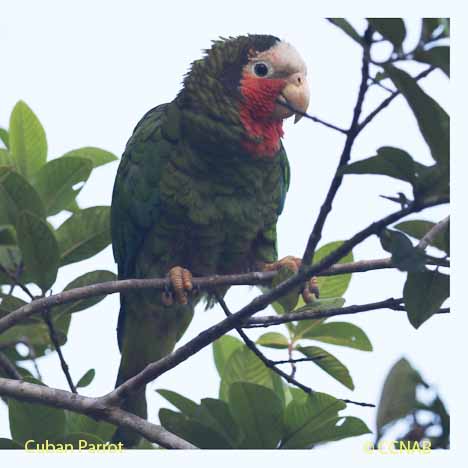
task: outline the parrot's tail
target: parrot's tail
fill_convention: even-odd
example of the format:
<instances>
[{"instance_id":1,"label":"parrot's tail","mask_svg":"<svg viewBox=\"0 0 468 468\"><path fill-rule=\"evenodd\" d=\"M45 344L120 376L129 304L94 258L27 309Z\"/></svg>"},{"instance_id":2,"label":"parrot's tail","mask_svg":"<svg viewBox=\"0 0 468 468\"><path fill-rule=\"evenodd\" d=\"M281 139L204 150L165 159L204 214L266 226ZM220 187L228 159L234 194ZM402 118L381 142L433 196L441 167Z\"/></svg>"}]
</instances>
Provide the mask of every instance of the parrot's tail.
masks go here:
<instances>
[{"instance_id":1,"label":"parrot's tail","mask_svg":"<svg viewBox=\"0 0 468 468\"><path fill-rule=\"evenodd\" d=\"M116 383L117 387L143 370L149 363L154 362L169 354L188 326L193 316L193 305L175 305L167 307L157 303L151 295L146 302L135 302L122 304L119 319L118 328L119 342L122 356ZM125 410L147 420L147 405L145 393L146 387L130 395L121 407ZM112 438L114 443L122 442L127 449L137 446L141 438L135 431L120 426ZM142 294L137 298L141 299L146 297Z\"/></svg>"},{"instance_id":2,"label":"parrot's tail","mask_svg":"<svg viewBox=\"0 0 468 468\"><path fill-rule=\"evenodd\" d=\"M121 407L125 411L130 412L147 420L147 405L145 393L146 391L146 386L133 394L125 401ZM112 443L117 443L122 442L126 448L134 447L139 443L141 436L130 429L119 427L112 438ZM116 383L116 387L120 385L131 377L124 374L126 374L121 363Z\"/></svg>"}]
</instances>

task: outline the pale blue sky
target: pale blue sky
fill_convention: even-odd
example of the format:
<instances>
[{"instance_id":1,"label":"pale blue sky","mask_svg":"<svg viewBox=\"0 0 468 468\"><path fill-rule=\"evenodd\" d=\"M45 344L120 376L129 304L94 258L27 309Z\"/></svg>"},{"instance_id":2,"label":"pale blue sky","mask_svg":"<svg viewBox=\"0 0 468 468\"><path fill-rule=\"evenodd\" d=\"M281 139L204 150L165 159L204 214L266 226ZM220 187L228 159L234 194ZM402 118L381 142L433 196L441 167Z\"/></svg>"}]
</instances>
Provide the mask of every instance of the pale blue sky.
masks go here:
<instances>
[{"instance_id":1,"label":"pale blue sky","mask_svg":"<svg viewBox=\"0 0 468 468\"><path fill-rule=\"evenodd\" d=\"M295 3L278 13L273 6L266 8L264 2L230 5L210 2L166 2L162 5L155 2L18 2L3 5L0 20L0 46L2 61L0 96L0 126L7 126L10 112L17 100L24 99L39 117L47 133L50 158L81 146L98 146L120 155L136 123L149 108L173 98L190 63L217 37L250 33L271 33L289 41L298 49L308 66L311 91L310 113L341 126L349 125L360 76L360 47L328 22L312 14L299 14ZM453 317L434 317L416 331L410 325L404 313L382 310L350 317L346 320L363 327L374 345L374 352L367 353L334 346L324 346L347 365L356 385L353 393L312 365L301 365L296 377L315 389L340 397L377 403L383 380L391 365L405 355L430 383L435 385L449 408L452 394L453 369L446 339L453 331ZM279 255L301 255L336 166L344 140L343 136L303 118L299 125L285 124L285 142L292 170L292 181L284 212L279 221ZM115 294L88 311L74 315L68 342L63 350L75 380L91 367L96 368L97 375L92 385L82 391L87 395L100 395L112 389L119 361L115 332L119 298ZM349 176L345 180L325 228L323 240L327 242L346 238L378 217L395 209L394 205L378 196L409 190L404 184L388 178L375 176ZM353 160L371 156L380 146L389 145L403 148L421 162L430 163L429 153L405 101L400 97L359 136L352 154ZM153 392L157 388L169 388L187 395L196 400L206 396L216 396L219 382L211 357L211 349L207 348L149 386L151 420L156 420L158 408L167 404ZM394 270L354 275L346 297L347 305L401 296L405 275ZM95 171L78 199L83 207L110 203L117 162ZM116 270L109 247L93 259L65 267L54 289L58 291L70 281L84 272L96 269ZM423 81L423 87L449 111L448 80L438 71ZM67 388L56 354L39 361L47 385ZM208 312L199 309L183 342L222 318L222 312L217 308ZM375 237L355 249L355 259L380 258L386 256ZM235 288L226 296L230 309L236 310L255 294L247 288ZM330 445L330 450L344 449L349 453L359 453L367 435ZM375 410L350 406L345 413L363 418L372 429L375 425ZM387 94L374 86L365 101L364 113L370 112ZM0 437L9 436L6 406L0 403ZM421 217L433 220L442 219L448 211L445 207L429 210ZM410 44L418 38L417 21L408 21ZM353 23L362 28L362 20Z\"/></svg>"}]
</instances>

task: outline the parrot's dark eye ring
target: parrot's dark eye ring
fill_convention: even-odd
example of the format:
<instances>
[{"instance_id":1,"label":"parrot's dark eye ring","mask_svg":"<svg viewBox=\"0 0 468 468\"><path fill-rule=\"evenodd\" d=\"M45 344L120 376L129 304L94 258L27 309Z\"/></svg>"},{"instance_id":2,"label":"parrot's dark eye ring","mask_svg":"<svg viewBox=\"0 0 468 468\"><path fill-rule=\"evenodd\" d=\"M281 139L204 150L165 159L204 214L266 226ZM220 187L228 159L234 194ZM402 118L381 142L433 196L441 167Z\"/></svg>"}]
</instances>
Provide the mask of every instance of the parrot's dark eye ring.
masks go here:
<instances>
[{"instance_id":1,"label":"parrot's dark eye ring","mask_svg":"<svg viewBox=\"0 0 468 468\"><path fill-rule=\"evenodd\" d=\"M270 72L269 66L264 62L258 62L254 64L253 69L254 74L259 77L266 77Z\"/></svg>"}]
</instances>

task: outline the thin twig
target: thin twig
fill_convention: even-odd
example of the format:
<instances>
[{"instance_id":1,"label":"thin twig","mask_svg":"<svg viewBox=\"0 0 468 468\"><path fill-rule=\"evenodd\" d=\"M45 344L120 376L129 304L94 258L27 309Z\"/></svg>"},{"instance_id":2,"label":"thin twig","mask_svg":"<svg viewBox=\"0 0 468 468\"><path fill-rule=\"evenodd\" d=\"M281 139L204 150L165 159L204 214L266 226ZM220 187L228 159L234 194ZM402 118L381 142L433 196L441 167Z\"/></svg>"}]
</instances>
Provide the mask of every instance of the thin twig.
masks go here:
<instances>
[{"instance_id":1,"label":"thin twig","mask_svg":"<svg viewBox=\"0 0 468 468\"><path fill-rule=\"evenodd\" d=\"M369 77L369 78L372 83L372 85L375 85L381 88L390 93L394 93L394 90L391 89L381 83L380 81L373 77Z\"/></svg>"},{"instance_id":2,"label":"thin twig","mask_svg":"<svg viewBox=\"0 0 468 468\"><path fill-rule=\"evenodd\" d=\"M0 352L0 368L2 368L5 373L9 378L17 380L21 380L23 378L15 366L6 355L2 352Z\"/></svg>"},{"instance_id":3,"label":"thin twig","mask_svg":"<svg viewBox=\"0 0 468 468\"><path fill-rule=\"evenodd\" d=\"M49 309L44 309L42 313L43 318L48 328L50 338L53 344L54 348L58 355L62 369L72 393L77 394L77 391L70 374L69 368L64 357L62 352L60 343L56 333L54 325L50 317L50 313Z\"/></svg>"},{"instance_id":4,"label":"thin twig","mask_svg":"<svg viewBox=\"0 0 468 468\"><path fill-rule=\"evenodd\" d=\"M348 162L351 156L351 151L355 140L359 132L359 121L365 96L368 89L369 67L370 44L372 36L372 29L368 27L363 38L363 54L361 72L361 81L350 127L348 131L342 153L324 202L321 207L320 211L309 238L302 258L303 268L313 262L314 254L322 235L322 231L326 220L331 211L333 202L344 177L341 170Z\"/></svg>"},{"instance_id":5,"label":"thin twig","mask_svg":"<svg viewBox=\"0 0 468 468\"><path fill-rule=\"evenodd\" d=\"M276 103L284 107L293 112L322 125L346 135L348 131L333 124L327 122L317 117L311 115L306 112L297 109L288 102L282 101L278 99Z\"/></svg>"},{"instance_id":6,"label":"thin twig","mask_svg":"<svg viewBox=\"0 0 468 468\"><path fill-rule=\"evenodd\" d=\"M326 356L318 356L311 358L312 357L298 358L294 358L283 360L276 360L272 362L276 365L287 364L292 364L304 362L314 362L324 358Z\"/></svg>"},{"instance_id":7,"label":"thin twig","mask_svg":"<svg viewBox=\"0 0 468 468\"><path fill-rule=\"evenodd\" d=\"M301 389L307 393L313 393L313 390L309 387L301 383L294 378L294 376L289 375L280 369L276 367L274 362L266 357L258 348L254 342L248 337L241 327L234 327L246 345L263 363L266 367L270 369L281 377L282 377L289 383ZM230 312L222 296L216 293L216 297L218 302L225 313L226 317L232 317L233 314Z\"/></svg>"},{"instance_id":8,"label":"thin twig","mask_svg":"<svg viewBox=\"0 0 468 468\"><path fill-rule=\"evenodd\" d=\"M374 118L394 100L397 96L401 94L399 90L396 90L376 107L373 111L369 113L359 125L358 128L358 133L360 133ZM425 77L431 73L436 68L432 66L425 70L414 77L414 80L417 81Z\"/></svg>"},{"instance_id":9,"label":"thin twig","mask_svg":"<svg viewBox=\"0 0 468 468\"><path fill-rule=\"evenodd\" d=\"M25 285L18 281L17 277L6 268L2 265L0 263L0 271L7 275L12 282L12 286L17 286L21 288L29 297L29 298L33 300L36 298L35 297L32 293ZM11 291L13 290L12 288Z\"/></svg>"}]
</instances>

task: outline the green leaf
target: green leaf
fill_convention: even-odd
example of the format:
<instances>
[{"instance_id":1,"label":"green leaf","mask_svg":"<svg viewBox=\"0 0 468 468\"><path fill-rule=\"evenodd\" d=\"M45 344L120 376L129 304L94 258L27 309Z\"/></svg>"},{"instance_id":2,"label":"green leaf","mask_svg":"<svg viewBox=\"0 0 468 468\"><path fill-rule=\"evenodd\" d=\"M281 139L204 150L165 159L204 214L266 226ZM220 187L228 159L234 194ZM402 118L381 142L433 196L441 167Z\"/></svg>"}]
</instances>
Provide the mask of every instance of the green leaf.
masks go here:
<instances>
[{"instance_id":1,"label":"green leaf","mask_svg":"<svg viewBox=\"0 0 468 468\"><path fill-rule=\"evenodd\" d=\"M220 386L220 398L227 402L229 397L229 387L235 382L248 382L258 384L264 386L273 390L284 403L284 391L281 379L278 375L265 366L264 364L253 352L243 345L242 347L234 351L225 365Z\"/></svg>"},{"instance_id":2,"label":"green leaf","mask_svg":"<svg viewBox=\"0 0 468 468\"><path fill-rule=\"evenodd\" d=\"M161 423L164 428L184 439L196 446L203 449L224 449L233 448L229 441L223 435L218 433L215 429L206 426L180 413L175 412L165 408L159 410L159 418Z\"/></svg>"},{"instance_id":3,"label":"green leaf","mask_svg":"<svg viewBox=\"0 0 468 468\"><path fill-rule=\"evenodd\" d=\"M417 371L413 369L406 359L402 358L391 369L385 380L377 412L377 430L379 435L382 431L383 427L392 422L402 418L413 412L417 404L416 395L416 388L418 384L423 383L421 378Z\"/></svg>"},{"instance_id":4,"label":"green leaf","mask_svg":"<svg viewBox=\"0 0 468 468\"><path fill-rule=\"evenodd\" d=\"M90 434L104 441L111 441L117 427L103 420L99 421L85 415L67 411L66 414L66 429L67 433L83 433Z\"/></svg>"},{"instance_id":5,"label":"green leaf","mask_svg":"<svg viewBox=\"0 0 468 468\"><path fill-rule=\"evenodd\" d=\"M11 166L14 164L13 163L10 157L8 150L1 148L0 149L0 166Z\"/></svg>"},{"instance_id":6,"label":"green leaf","mask_svg":"<svg viewBox=\"0 0 468 468\"><path fill-rule=\"evenodd\" d=\"M81 377L76 385L77 388L82 388L86 387L91 384L94 378L96 373L95 369L90 369Z\"/></svg>"},{"instance_id":7,"label":"green leaf","mask_svg":"<svg viewBox=\"0 0 468 468\"><path fill-rule=\"evenodd\" d=\"M417 273L408 273L407 279L405 283L403 294L406 308L408 313L408 318L410 322L416 329L438 311L443 303L450 296L450 276L434 271L428 271Z\"/></svg>"},{"instance_id":8,"label":"green leaf","mask_svg":"<svg viewBox=\"0 0 468 468\"><path fill-rule=\"evenodd\" d=\"M31 272L35 283L44 291L48 290L56 280L59 264L59 248L54 234L48 224L37 216L29 212L25 211L19 215L16 228L18 243L22 253L25 269Z\"/></svg>"},{"instance_id":9,"label":"green leaf","mask_svg":"<svg viewBox=\"0 0 468 468\"><path fill-rule=\"evenodd\" d=\"M408 153L400 149L392 147L382 147L377 150L377 155L369 158L352 163L342 168L341 174L373 174L384 175L411 183L415 182L415 168L414 161Z\"/></svg>"},{"instance_id":10,"label":"green leaf","mask_svg":"<svg viewBox=\"0 0 468 468\"><path fill-rule=\"evenodd\" d=\"M386 39L390 41L397 50L401 50L403 42L406 36L406 30L404 22L401 18L367 18L372 27Z\"/></svg>"},{"instance_id":11,"label":"green leaf","mask_svg":"<svg viewBox=\"0 0 468 468\"><path fill-rule=\"evenodd\" d=\"M104 282L113 281L117 279L115 274L106 270L98 270L86 273L75 279L64 288L64 291ZM74 302L57 306L55 309L57 316L62 315L75 313L89 308L95 305L107 297L106 295L103 295L79 300Z\"/></svg>"},{"instance_id":12,"label":"green leaf","mask_svg":"<svg viewBox=\"0 0 468 468\"><path fill-rule=\"evenodd\" d=\"M332 322L328 323L322 323L310 329L305 333L303 334L303 338L312 339L323 342L358 349L365 351L372 351L372 345L364 331L359 327L351 323L343 322Z\"/></svg>"},{"instance_id":13,"label":"green leaf","mask_svg":"<svg viewBox=\"0 0 468 468\"><path fill-rule=\"evenodd\" d=\"M10 117L9 140L11 155L19 172L24 176L28 178L32 176L45 164L47 157L47 143L44 130L39 120L25 102L19 101L15 106Z\"/></svg>"},{"instance_id":14,"label":"green leaf","mask_svg":"<svg viewBox=\"0 0 468 468\"><path fill-rule=\"evenodd\" d=\"M189 417L193 417L197 411L198 405L193 401L171 390L160 389L155 391L160 394L164 398L178 409L185 415Z\"/></svg>"},{"instance_id":15,"label":"green leaf","mask_svg":"<svg viewBox=\"0 0 468 468\"><path fill-rule=\"evenodd\" d=\"M282 433L282 415L283 409L281 401L275 393L266 387L246 382L238 382L231 385L229 391L229 405L233 416L244 434L244 438L241 448L248 449L272 449L276 448Z\"/></svg>"},{"instance_id":16,"label":"green leaf","mask_svg":"<svg viewBox=\"0 0 468 468\"><path fill-rule=\"evenodd\" d=\"M243 343L238 339L232 336L228 335L224 335L214 342L212 347L215 364L219 375L222 378L224 370L226 364L233 352L238 349L243 347Z\"/></svg>"},{"instance_id":17,"label":"green leaf","mask_svg":"<svg viewBox=\"0 0 468 468\"><path fill-rule=\"evenodd\" d=\"M288 340L285 336L280 333L276 332L268 332L259 337L256 342L259 345L272 348L281 349L288 349Z\"/></svg>"},{"instance_id":18,"label":"green leaf","mask_svg":"<svg viewBox=\"0 0 468 468\"><path fill-rule=\"evenodd\" d=\"M321 368L331 376L350 389L354 391L354 384L348 370L344 364L331 354L319 347L311 346L304 347L299 345L296 349L308 357L314 359L312 362Z\"/></svg>"},{"instance_id":19,"label":"green leaf","mask_svg":"<svg viewBox=\"0 0 468 468\"><path fill-rule=\"evenodd\" d=\"M417 173L418 175L413 187L414 194L416 199L420 199L432 195L445 195L449 196L449 171L448 167L442 167L441 165L437 164L430 166L425 166L421 164L418 164Z\"/></svg>"},{"instance_id":20,"label":"green leaf","mask_svg":"<svg viewBox=\"0 0 468 468\"><path fill-rule=\"evenodd\" d=\"M15 441L11 439L5 438L0 438L0 450L19 449L21 450L24 449L24 445L22 445Z\"/></svg>"},{"instance_id":21,"label":"green leaf","mask_svg":"<svg viewBox=\"0 0 468 468\"><path fill-rule=\"evenodd\" d=\"M321 430L338 418L338 412L347 407L344 402L324 393L315 392L308 395L307 398L293 399L286 408L284 415L285 431L280 448L285 449L291 449L308 448L314 445L319 437Z\"/></svg>"},{"instance_id":22,"label":"green leaf","mask_svg":"<svg viewBox=\"0 0 468 468\"><path fill-rule=\"evenodd\" d=\"M380 240L383 248L392 254L392 263L401 271L424 271L425 269L426 256L423 250L413 246L410 240L403 233L385 228L380 235Z\"/></svg>"},{"instance_id":23,"label":"green leaf","mask_svg":"<svg viewBox=\"0 0 468 468\"><path fill-rule=\"evenodd\" d=\"M9 135L7 130L3 128L0 127L0 141L2 141L6 149L7 148L8 150L9 146Z\"/></svg>"},{"instance_id":24,"label":"green leaf","mask_svg":"<svg viewBox=\"0 0 468 468\"><path fill-rule=\"evenodd\" d=\"M46 210L48 216L54 215L66 208L71 204L79 192L73 188L77 184L87 180L92 170L92 163L88 159L75 157L68 158L60 158L50 161L40 169L34 179L34 186L39 194L45 206Z\"/></svg>"},{"instance_id":25,"label":"green leaf","mask_svg":"<svg viewBox=\"0 0 468 468\"><path fill-rule=\"evenodd\" d=\"M64 410L50 407L36 403L30 403L9 398L8 403L10 429L13 439L23 444L28 440L32 439L39 443L49 440L50 441L63 436L65 432L65 425L66 419ZM26 379L27 381L38 384L43 384L33 379Z\"/></svg>"},{"instance_id":26,"label":"green leaf","mask_svg":"<svg viewBox=\"0 0 468 468\"><path fill-rule=\"evenodd\" d=\"M231 446L237 448L239 444L239 440L241 435L239 426L234 419L227 403L222 400L210 398L203 398L195 416L196 420L205 425L214 428L217 432L221 434L229 441Z\"/></svg>"},{"instance_id":27,"label":"green leaf","mask_svg":"<svg viewBox=\"0 0 468 468\"><path fill-rule=\"evenodd\" d=\"M362 45L363 43L363 39L349 22L343 18L328 18L329 21L340 29L357 42Z\"/></svg>"},{"instance_id":28,"label":"green leaf","mask_svg":"<svg viewBox=\"0 0 468 468\"><path fill-rule=\"evenodd\" d=\"M97 206L95 207L87 208L73 215L62 224L56 232L56 234L61 254L61 266L80 261L91 257L100 252L111 243L110 224L110 207L104 206Z\"/></svg>"},{"instance_id":29,"label":"green leaf","mask_svg":"<svg viewBox=\"0 0 468 468\"><path fill-rule=\"evenodd\" d=\"M450 48L447 46L438 46L432 48L428 50L416 50L414 57L415 60L432 65L439 68L450 78Z\"/></svg>"},{"instance_id":30,"label":"green leaf","mask_svg":"<svg viewBox=\"0 0 468 468\"><path fill-rule=\"evenodd\" d=\"M321 299L330 298L335 299L344 295L348 288L351 280L352 275L349 273L347 274L329 276L322 276L317 278L317 281ZM317 250L314 256L314 263L316 263L332 253L342 245L344 241L334 241L324 245ZM337 263L348 263L354 261L354 257L352 251L351 251L339 260ZM301 297L300 306L304 304Z\"/></svg>"},{"instance_id":31,"label":"green leaf","mask_svg":"<svg viewBox=\"0 0 468 468\"><path fill-rule=\"evenodd\" d=\"M95 147L82 147L65 153L62 157L73 157L85 158L91 162L93 168L95 168L109 163L119 159L115 155L108 151Z\"/></svg>"},{"instance_id":32,"label":"green leaf","mask_svg":"<svg viewBox=\"0 0 468 468\"><path fill-rule=\"evenodd\" d=\"M402 222L394 226L397 229L416 239L422 239L426 233L430 231L435 225L435 223L429 221L423 220L412 220ZM441 232L431 241L430 245L444 251L449 255L449 242L448 244L449 237L448 233L449 227L449 223L446 228Z\"/></svg>"},{"instance_id":33,"label":"green leaf","mask_svg":"<svg viewBox=\"0 0 468 468\"><path fill-rule=\"evenodd\" d=\"M16 234L14 229L12 226L4 225L5 226L0 226L0 245L4 245L15 246L16 244Z\"/></svg>"},{"instance_id":34,"label":"green leaf","mask_svg":"<svg viewBox=\"0 0 468 468\"><path fill-rule=\"evenodd\" d=\"M441 106L421 89L416 80L404 71L391 65L385 65L385 69L397 88L399 89L406 99L415 116L422 134L431 151L433 159L443 167L448 169L449 163L449 116Z\"/></svg>"},{"instance_id":35,"label":"green leaf","mask_svg":"<svg viewBox=\"0 0 468 468\"><path fill-rule=\"evenodd\" d=\"M282 309L274 308L281 311L281 309L285 312L289 312L295 308L298 302L300 291L300 287L296 287L291 290L285 295L279 298L275 303L279 305ZM296 274L295 272L290 269L286 267L282 267L277 273L274 277L272 281L272 288L276 287L280 284Z\"/></svg>"},{"instance_id":36,"label":"green leaf","mask_svg":"<svg viewBox=\"0 0 468 468\"><path fill-rule=\"evenodd\" d=\"M2 224L7 224L16 225L17 218L21 211L29 211L40 217L45 217L45 209L39 195L26 179L15 171L6 167L0 167L0 220Z\"/></svg>"}]
</instances>

